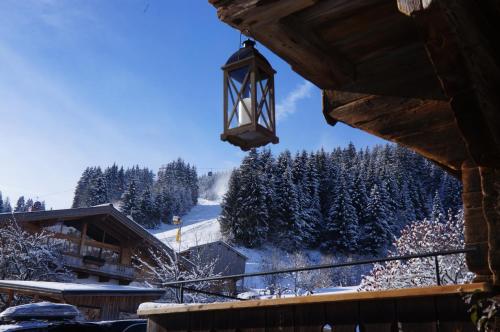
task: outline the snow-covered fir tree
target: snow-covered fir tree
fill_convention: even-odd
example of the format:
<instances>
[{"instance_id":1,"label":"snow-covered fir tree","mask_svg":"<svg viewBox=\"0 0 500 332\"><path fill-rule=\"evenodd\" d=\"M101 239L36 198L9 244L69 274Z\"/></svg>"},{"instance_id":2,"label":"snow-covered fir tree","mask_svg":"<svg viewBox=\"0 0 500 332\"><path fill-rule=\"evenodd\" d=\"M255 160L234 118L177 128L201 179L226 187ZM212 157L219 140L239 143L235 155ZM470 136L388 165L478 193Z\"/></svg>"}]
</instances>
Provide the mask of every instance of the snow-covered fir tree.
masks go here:
<instances>
[{"instance_id":1,"label":"snow-covered fir tree","mask_svg":"<svg viewBox=\"0 0 500 332\"><path fill-rule=\"evenodd\" d=\"M3 213L7 213L12 212L12 208L10 202L9 197L6 197L3 203Z\"/></svg>"},{"instance_id":2,"label":"snow-covered fir tree","mask_svg":"<svg viewBox=\"0 0 500 332\"><path fill-rule=\"evenodd\" d=\"M359 238L358 227L359 223L357 213L352 204L350 193L350 188L351 184L348 180L347 175L339 180L338 191L325 222L325 231L327 235L326 239L321 245L324 250L339 251L345 253L357 251Z\"/></svg>"},{"instance_id":3,"label":"snow-covered fir tree","mask_svg":"<svg viewBox=\"0 0 500 332\"><path fill-rule=\"evenodd\" d=\"M123 194L121 199L122 203L121 208L122 212L131 217L135 220L138 215L139 206L139 202L138 195L135 182L136 181L132 180Z\"/></svg>"},{"instance_id":4,"label":"snow-covered fir tree","mask_svg":"<svg viewBox=\"0 0 500 332\"><path fill-rule=\"evenodd\" d=\"M388 222L391 219L386 206L387 198L387 193L382 185L380 188L376 183L372 189L369 196L368 204L366 208L366 217L364 221L362 231L361 247L365 253L378 253L382 248L390 243L392 236L391 228Z\"/></svg>"},{"instance_id":5,"label":"snow-covered fir tree","mask_svg":"<svg viewBox=\"0 0 500 332\"><path fill-rule=\"evenodd\" d=\"M23 212L27 211L26 209L26 205L24 196L20 196L17 201L16 206L14 210L16 212Z\"/></svg>"},{"instance_id":6,"label":"snow-covered fir tree","mask_svg":"<svg viewBox=\"0 0 500 332\"><path fill-rule=\"evenodd\" d=\"M236 242L234 236L234 230L240 229L239 220L239 212L240 208L239 195L239 181L240 177L239 174L239 170L234 170L231 174L228 185L228 190L225 195L221 204L222 212L219 218L220 226L222 235L227 239L232 242ZM273 227L271 223L270 227Z\"/></svg>"},{"instance_id":7,"label":"snow-covered fir tree","mask_svg":"<svg viewBox=\"0 0 500 332\"><path fill-rule=\"evenodd\" d=\"M258 246L266 239L266 235L268 231L268 213L266 206L265 196L266 192L265 187L266 183L261 171L255 165L259 162L258 158L258 154L256 150L251 150L249 154L244 158L238 174L240 175L239 184L239 189L237 195L239 204L238 219L234 229L232 229L234 240L240 242L249 247L254 247ZM250 220L250 224L246 223Z\"/></svg>"},{"instance_id":8,"label":"snow-covered fir tree","mask_svg":"<svg viewBox=\"0 0 500 332\"><path fill-rule=\"evenodd\" d=\"M274 205L271 211L271 217L268 223L270 234L276 234L276 240L281 247L296 248L300 243L302 234L298 233L300 222L299 207L296 186L293 181L291 158L291 154L287 151L280 155L277 161L277 172L275 180L274 201ZM269 234L260 235L265 237Z\"/></svg>"},{"instance_id":9,"label":"snow-covered fir tree","mask_svg":"<svg viewBox=\"0 0 500 332\"><path fill-rule=\"evenodd\" d=\"M94 176L90 181L88 189L88 193L86 201L86 206L94 206L102 204L109 202L108 193L105 177L100 168L96 168Z\"/></svg>"},{"instance_id":10,"label":"snow-covered fir tree","mask_svg":"<svg viewBox=\"0 0 500 332\"><path fill-rule=\"evenodd\" d=\"M445 212L442 205L439 193L436 191L432 201L432 209L430 217L430 220L434 222L443 222L445 218Z\"/></svg>"}]
</instances>

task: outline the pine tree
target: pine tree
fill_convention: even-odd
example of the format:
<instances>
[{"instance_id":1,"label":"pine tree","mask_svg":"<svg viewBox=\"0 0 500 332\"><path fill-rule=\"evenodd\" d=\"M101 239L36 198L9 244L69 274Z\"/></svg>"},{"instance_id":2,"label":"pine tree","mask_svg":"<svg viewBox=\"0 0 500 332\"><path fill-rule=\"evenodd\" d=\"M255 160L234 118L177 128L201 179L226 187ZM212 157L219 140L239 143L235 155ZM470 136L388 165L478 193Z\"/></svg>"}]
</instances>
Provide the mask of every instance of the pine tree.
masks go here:
<instances>
[{"instance_id":1,"label":"pine tree","mask_svg":"<svg viewBox=\"0 0 500 332\"><path fill-rule=\"evenodd\" d=\"M385 204L387 200L385 191L383 186L379 186L375 184L370 193L369 202L367 208L367 218L362 231L361 248L362 246L364 252L371 253L376 253L385 247L389 245L392 237L390 225L388 223L388 212Z\"/></svg>"},{"instance_id":2,"label":"pine tree","mask_svg":"<svg viewBox=\"0 0 500 332\"><path fill-rule=\"evenodd\" d=\"M4 211L4 202L2 197L2 193L0 190L0 213L3 213Z\"/></svg>"},{"instance_id":3,"label":"pine tree","mask_svg":"<svg viewBox=\"0 0 500 332\"><path fill-rule=\"evenodd\" d=\"M446 215L442 205L440 197L438 191L436 191L433 200L431 215L430 217L431 221L436 222L442 222L446 219Z\"/></svg>"},{"instance_id":4,"label":"pine tree","mask_svg":"<svg viewBox=\"0 0 500 332\"><path fill-rule=\"evenodd\" d=\"M297 248L300 244L301 238L300 230L299 207L297 196L296 186L293 181L292 166L290 152L286 151L278 157L277 166L276 182L273 214L269 224L270 232L270 238L275 240L282 248L291 249Z\"/></svg>"},{"instance_id":5,"label":"pine tree","mask_svg":"<svg viewBox=\"0 0 500 332\"><path fill-rule=\"evenodd\" d=\"M158 226L158 220L155 220L155 208L152 197L151 193L149 189L145 189L141 196L139 200L139 207L137 215L137 221L144 226L150 228Z\"/></svg>"},{"instance_id":6,"label":"pine tree","mask_svg":"<svg viewBox=\"0 0 500 332\"><path fill-rule=\"evenodd\" d=\"M255 149L252 149L247 156L243 159L239 174L240 176L240 184L239 199L241 206L238 214L240 218L240 229L234 233L236 240L240 240L243 244L249 247L259 247L267 237L268 229L268 212L266 208L265 195L265 180L258 168L258 155Z\"/></svg>"},{"instance_id":7,"label":"pine tree","mask_svg":"<svg viewBox=\"0 0 500 332\"><path fill-rule=\"evenodd\" d=\"M322 149L315 155L316 167L318 173L319 185L319 193L320 207L323 220L327 218L332 202L333 204L334 195L337 186L336 184L338 177L338 164L334 163L333 156L328 154ZM321 241L321 238L317 239Z\"/></svg>"},{"instance_id":8,"label":"pine tree","mask_svg":"<svg viewBox=\"0 0 500 332\"><path fill-rule=\"evenodd\" d=\"M228 185L228 189L226 193L223 198L221 205L221 213L219 217L221 232L224 236L227 239L231 242L237 242L236 237L234 233L235 230L238 230L242 227L239 224L240 221L239 212L241 205L239 201L239 193L240 187L239 178L240 180L239 170L234 170L231 174Z\"/></svg>"},{"instance_id":9,"label":"pine tree","mask_svg":"<svg viewBox=\"0 0 500 332\"><path fill-rule=\"evenodd\" d=\"M450 210L454 214L458 213L459 210L462 209L462 200L461 196L462 192L462 186L460 182L455 178L449 174L445 173L442 179L441 189L441 193L443 209L446 211Z\"/></svg>"},{"instance_id":10,"label":"pine tree","mask_svg":"<svg viewBox=\"0 0 500 332\"><path fill-rule=\"evenodd\" d=\"M18 212L25 212L26 210L25 204L25 200L24 196L20 196L16 204L15 210L13 211Z\"/></svg>"},{"instance_id":11,"label":"pine tree","mask_svg":"<svg viewBox=\"0 0 500 332\"><path fill-rule=\"evenodd\" d=\"M76 187L73 201L72 208L84 207L87 206L88 194L88 189L93 173L93 168L87 167L82 174L78 182Z\"/></svg>"},{"instance_id":12,"label":"pine tree","mask_svg":"<svg viewBox=\"0 0 500 332\"><path fill-rule=\"evenodd\" d=\"M323 249L331 251L332 250L346 253L351 252L355 252L358 246L358 220L355 209L352 205L351 198L344 178L340 178L338 191L333 204L330 209L328 217L326 221L326 231L328 235L328 240L322 244Z\"/></svg>"},{"instance_id":13,"label":"pine tree","mask_svg":"<svg viewBox=\"0 0 500 332\"><path fill-rule=\"evenodd\" d=\"M304 201L302 213L302 219L305 224L303 239L306 246L310 246L312 247L317 245L319 241L319 236L322 230L322 219L319 191L319 178L315 161L315 157L312 153L306 161L306 169L305 180L303 185L304 197L303 195Z\"/></svg>"},{"instance_id":14,"label":"pine tree","mask_svg":"<svg viewBox=\"0 0 500 332\"><path fill-rule=\"evenodd\" d=\"M122 202L121 209L123 213L134 218L138 211L138 196L136 188L135 181L132 180L129 184L126 190L122 196Z\"/></svg>"},{"instance_id":15,"label":"pine tree","mask_svg":"<svg viewBox=\"0 0 500 332\"><path fill-rule=\"evenodd\" d=\"M154 202L156 212L161 222L166 223L171 223L173 218L173 198L170 193L166 189L156 195L155 200L155 204Z\"/></svg>"},{"instance_id":16,"label":"pine tree","mask_svg":"<svg viewBox=\"0 0 500 332\"><path fill-rule=\"evenodd\" d=\"M365 183L363 178L361 174L359 174L354 176L353 187L351 197L353 206L355 210L358 217L358 221L361 228L365 223L367 218L366 209L368 202L368 196Z\"/></svg>"},{"instance_id":17,"label":"pine tree","mask_svg":"<svg viewBox=\"0 0 500 332\"><path fill-rule=\"evenodd\" d=\"M108 196L108 189L106 184L105 177L100 168L96 168L93 174L92 178L89 183L88 189L88 193L86 203L85 201L86 206L94 206L110 202L109 201Z\"/></svg>"},{"instance_id":18,"label":"pine tree","mask_svg":"<svg viewBox=\"0 0 500 332\"><path fill-rule=\"evenodd\" d=\"M3 204L3 213L8 213L12 212L12 208L11 206L9 197L6 197Z\"/></svg>"},{"instance_id":19,"label":"pine tree","mask_svg":"<svg viewBox=\"0 0 500 332\"><path fill-rule=\"evenodd\" d=\"M108 200L112 202L119 200L123 192L124 179L123 166L120 170L115 163L110 167L106 168L104 172L104 181L105 181Z\"/></svg>"}]
</instances>

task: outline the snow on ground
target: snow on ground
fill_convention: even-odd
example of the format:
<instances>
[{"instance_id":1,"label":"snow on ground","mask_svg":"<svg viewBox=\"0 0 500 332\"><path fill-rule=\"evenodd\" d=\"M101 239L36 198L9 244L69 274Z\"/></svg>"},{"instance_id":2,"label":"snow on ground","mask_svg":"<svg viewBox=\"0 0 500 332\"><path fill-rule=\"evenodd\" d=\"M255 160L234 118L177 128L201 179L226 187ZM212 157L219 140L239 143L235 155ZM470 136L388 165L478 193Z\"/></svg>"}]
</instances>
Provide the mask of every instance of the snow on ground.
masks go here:
<instances>
[{"instance_id":1,"label":"snow on ground","mask_svg":"<svg viewBox=\"0 0 500 332\"><path fill-rule=\"evenodd\" d=\"M218 218L221 211L220 203L218 202L199 198L198 203L189 213L182 217L181 238L181 242L176 242L176 237L178 230L178 225L166 224L161 225L159 229L150 230L154 235L175 250L182 251L196 245L204 244L217 241L222 239Z\"/></svg>"},{"instance_id":2,"label":"snow on ground","mask_svg":"<svg viewBox=\"0 0 500 332\"><path fill-rule=\"evenodd\" d=\"M199 198L198 203L189 213L182 217L181 238L181 243L176 242L176 237L178 229L178 225L164 224L156 229L150 230L155 236L164 242L175 250L181 251L193 246L217 241L222 239L218 218L221 212L220 202ZM260 249L251 249L243 247L236 247L241 253L248 257L245 272L256 272L261 270L261 265L264 257L268 256L275 248L268 247ZM253 288L263 288L263 280L259 277L249 278L245 281L245 286Z\"/></svg>"},{"instance_id":3,"label":"snow on ground","mask_svg":"<svg viewBox=\"0 0 500 332\"><path fill-rule=\"evenodd\" d=\"M166 224L161 225L160 227L149 231L176 251L182 251L194 246L217 241L222 239L218 218L221 212L220 202L199 198L198 203L189 213L182 217L181 238L181 242L176 242L176 237L178 230L178 225ZM272 246L265 246L258 249L252 249L244 247L234 247L248 258L244 272L248 273L262 271L263 260L277 254L281 258L288 264L288 255L284 251ZM250 278L245 278L244 287L257 291L265 289L265 281L263 277L252 277ZM321 255L320 251L308 250L306 252L308 257L316 264L320 263ZM320 293L331 292L346 291L346 288L337 287L322 291ZM353 291L348 288L347 291Z\"/></svg>"}]
</instances>

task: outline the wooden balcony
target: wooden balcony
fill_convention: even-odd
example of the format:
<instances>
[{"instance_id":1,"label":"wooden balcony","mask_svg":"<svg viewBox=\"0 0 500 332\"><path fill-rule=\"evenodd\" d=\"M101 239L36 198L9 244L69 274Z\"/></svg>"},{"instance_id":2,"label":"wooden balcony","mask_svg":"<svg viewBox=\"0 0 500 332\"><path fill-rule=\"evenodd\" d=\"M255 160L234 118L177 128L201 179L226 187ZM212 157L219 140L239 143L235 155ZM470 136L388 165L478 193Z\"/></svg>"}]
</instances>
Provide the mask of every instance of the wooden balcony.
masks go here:
<instances>
[{"instance_id":1,"label":"wooden balcony","mask_svg":"<svg viewBox=\"0 0 500 332\"><path fill-rule=\"evenodd\" d=\"M65 264L67 267L73 270L80 271L88 273L112 278L122 280L133 280L135 277L135 269L131 266L129 266L107 262L106 261L102 264L94 264L88 260L84 262L84 257L71 254L64 254Z\"/></svg>"},{"instance_id":2,"label":"wooden balcony","mask_svg":"<svg viewBox=\"0 0 500 332\"><path fill-rule=\"evenodd\" d=\"M477 331L467 310L467 306L462 298L466 294L491 294L492 289L488 283L438 286L367 292L351 292L273 299L223 302L203 304L190 304L146 306L139 307L138 314L148 318L148 332L187 331L193 332L214 331L243 331L263 332L268 331L293 332L300 331L310 332L332 331L336 332L347 331L392 332L390 331L469 332Z\"/></svg>"}]
</instances>

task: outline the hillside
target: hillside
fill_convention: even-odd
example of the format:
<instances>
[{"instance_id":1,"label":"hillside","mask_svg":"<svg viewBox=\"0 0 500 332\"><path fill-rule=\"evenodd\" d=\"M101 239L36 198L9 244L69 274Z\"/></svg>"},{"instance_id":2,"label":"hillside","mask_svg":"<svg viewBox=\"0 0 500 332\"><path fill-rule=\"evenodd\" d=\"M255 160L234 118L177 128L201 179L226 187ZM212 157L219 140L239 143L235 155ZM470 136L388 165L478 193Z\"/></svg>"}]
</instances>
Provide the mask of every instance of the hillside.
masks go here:
<instances>
[{"instance_id":1,"label":"hillside","mask_svg":"<svg viewBox=\"0 0 500 332\"><path fill-rule=\"evenodd\" d=\"M196 245L208 243L223 239L220 229L220 225L218 218L221 212L220 202L199 198L198 203L193 209L182 218L181 237L181 241L177 243L176 238L179 226L170 224L164 224L159 228L150 230L151 233L177 251L182 251ZM247 248L243 246L235 246L236 249L248 257L245 269L246 273L267 270L273 270L295 265L304 265L317 264L323 262L325 258L318 250L304 250L300 252L307 261L296 261L293 256L280 249L270 244L257 248ZM267 281L261 277L254 277L245 279L245 287L256 290L266 288ZM279 263L275 266L275 258L279 258ZM353 284L349 282L340 282L340 284ZM286 279L282 282L286 283Z\"/></svg>"},{"instance_id":2,"label":"hillside","mask_svg":"<svg viewBox=\"0 0 500 332\"><path fill-rule=\"evenodd\" d=\"M198 244L203 244L219 240L221 239L220 226L218 220L221 210L220 203L200 198L197 205L192 208L187 214L182 217L181 238L180 242L175 241L179 226L170 224L163 224L157 229L150 230L155 236L176 250L181 251Z\"/></svg>"}]
</instances>

